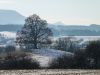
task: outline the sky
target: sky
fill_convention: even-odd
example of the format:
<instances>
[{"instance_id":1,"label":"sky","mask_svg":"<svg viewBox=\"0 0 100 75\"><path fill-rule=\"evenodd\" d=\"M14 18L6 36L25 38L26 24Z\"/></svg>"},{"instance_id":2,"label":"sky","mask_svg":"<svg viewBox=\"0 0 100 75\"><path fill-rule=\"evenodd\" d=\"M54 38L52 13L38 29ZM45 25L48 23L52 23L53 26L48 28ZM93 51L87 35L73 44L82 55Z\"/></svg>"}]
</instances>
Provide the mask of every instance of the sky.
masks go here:
<instances>
[{"instance_id":1,"label":"sky","mask_svg":"<svg viewBox=\"0 0 100 75\"><path fill-rule=\"evenodd\" d=\"M62 22L65 24L70 25L83 25L96 24L100 24L100 0L0 0L0 9L15 10L22 14L22 15L27 16L34 14L36 14L40 16L42 18L48 21L48 23L53 23L61 21Z\"/></svg>"}]
</instances>

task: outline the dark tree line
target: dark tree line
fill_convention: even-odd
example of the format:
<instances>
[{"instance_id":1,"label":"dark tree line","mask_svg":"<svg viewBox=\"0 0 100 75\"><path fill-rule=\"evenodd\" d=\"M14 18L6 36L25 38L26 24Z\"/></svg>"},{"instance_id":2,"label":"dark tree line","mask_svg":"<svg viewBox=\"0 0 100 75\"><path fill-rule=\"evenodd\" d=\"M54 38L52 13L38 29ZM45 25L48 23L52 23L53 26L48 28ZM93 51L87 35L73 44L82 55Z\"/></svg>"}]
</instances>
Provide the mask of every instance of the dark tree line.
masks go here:
<instances>
[{"instance_id":1,"label":"dark tree line","mask_svg":"<svg viewBox=\"0 0 100 75\"><path fill-rule=\"evenodd\" d=\"M52 61L50 64L50 67L48 68L57 69L57 68L64 69L100 69L100 40L96 40L98 41L90 41L88 45L87 45L85 49L80 49L74 52L74 53L73 57L69 57L65 55L61 56L60 56Z\"/></svg>"},{"instance_id":2,"label":"dark tree line","mask_svg":"<svg viewBox=\"0 0 100 75\"><path fill-rule=\"evenodd\" d=\"M86 54L88 58L88 60L93 61L90 63L94 65L91 66L94 68L100 68L100 40L96 40L98 41L93 41L89 43L91 44L87 45L86 50Z\"/></svg>"}]
</instances>

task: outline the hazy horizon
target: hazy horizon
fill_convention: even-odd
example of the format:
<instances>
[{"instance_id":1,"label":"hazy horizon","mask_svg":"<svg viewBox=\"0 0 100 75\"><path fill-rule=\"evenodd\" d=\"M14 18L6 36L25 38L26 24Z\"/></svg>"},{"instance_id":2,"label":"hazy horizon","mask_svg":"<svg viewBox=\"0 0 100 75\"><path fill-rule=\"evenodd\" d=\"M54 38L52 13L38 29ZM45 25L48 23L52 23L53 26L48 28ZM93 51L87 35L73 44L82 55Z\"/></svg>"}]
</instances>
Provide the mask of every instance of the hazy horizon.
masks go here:
<instances>
[{"instance_id":1,"label":"hazy horizon","mask_svg":"<svg viewBox=\"0 0 100 75\"><path fill-rule=\"evenodd\" d=\"M47 23L52 23L61 22L67 25L85 25L96 24L100 24L100 8L99 10L100 4L99 6L100 0L87 0L89 1L85 0L40 0L42 1L38 0L0 0L0 9L7 10L15 10L25 16L28 16L33 14L37 14L42 18L47 20L49 22Z\"/></svg>"}]
</instances>

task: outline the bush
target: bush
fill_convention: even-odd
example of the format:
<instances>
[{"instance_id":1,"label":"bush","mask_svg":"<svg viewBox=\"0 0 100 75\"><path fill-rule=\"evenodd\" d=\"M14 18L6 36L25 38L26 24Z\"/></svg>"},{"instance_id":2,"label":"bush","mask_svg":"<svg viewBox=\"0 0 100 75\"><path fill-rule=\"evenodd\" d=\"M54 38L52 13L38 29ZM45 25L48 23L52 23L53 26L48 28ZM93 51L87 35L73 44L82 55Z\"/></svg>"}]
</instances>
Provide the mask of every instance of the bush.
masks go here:
<instances>
[{"instance_id":1,"label":"bush","mask_svg":"<svg viewBox=\"0 0 100 75\"><path fill-rule=\"evenodd\" d=\"M89 42L89 43L86 48L86 55L88 59L90 64L89 65L90 67L96 69L100 69L100 40L96 40L98 41L93 41Z\"/></svg>"},{"instance_id":2,"label":"bush","mask_svg":"<svg viewBox=\"0 0 100 75\"><path fill-rule=\"evenodd\" d=\"M59 58L53 59L53 61L48 65L50 65L49 68L52 69L70 69L74 68L74 60L73 56L66 56L64 53L64 55L57 57Z\"/></svg>"},{"instance_id":3,"label":"bush","mask_svg":"<svg viewBox=\"0 0 100 75\"><path fill-rule=\"evenodd\" d=\"M9 59L11 60L6 60L1 63L0 68L1 69L5 69L3 70L8 69L6 70L13 69L38 69L39 67L39 63L34 60L33 61L30 59Z\"/></svg>"},{"instance_id":4,"label":"bush","mask_svg":"<svg viewBox=\"0 0 100 75\"><path fill-rule=\"evenodd\" d=\"M55 42L51 48L59 50L61 50L69 52L74 52L78 47L78 41L73 41L76 39L73 37L61 37L63 38L58 38Z\"/></svg>"},{"instance_id":5,"label":"bush","mask_svg":"<svg viewBox=\"0 0 100 75\"><path fill-rule=\"evenodd\" d=\"M88 65L87 60L87 59L86 55L85 50L78 50L74 52L74 56L75 64L76 67L75 68L79 69L83 69L87 68L87 63Z\"/></svg>"},{"instance_id":6,"label":"bush","mask_svg":"<svg viewBox=\"0 0 100 75\"><path fill-rule=\"evenodd\" d=\"M29 54L23 53L22 52L23 55L16 53L18 54L14 53L13 52L12 56L6 55L5 60L1 60L0 63L0 69L8 70L15 69L39 69L40 67L39 63L35 60L34 60L29 56L27 55Z\"/></svg>"},{"instance_id":7,"label":"bush","mask_svg":"<svg viewBox=\"0 0 100 75\"><path fill-rule=\"evenodd\" d=\"M16 50L15 46L6 46L5 48L5 52L9 54L15 51Z\"/></svg>"},{"instance_id":8,"label":"bush","mask_svg":"<svg viewBox=\"0 0 100 75\"><path fill-rule=\"evenodd\" d=\"M49 68L52 69L85 69L90 68L86 65L88 65L87 58L85 52L85 50L79 50L75 51L74 55L70 56L65 55L65 54L61 56L60 56L57 58L53 59L51 63L48 65L50 65Z\"/></svg>"},{"instance_id":9,"label":"bush","mask_svg":"<svg viewBox=\"0 0 100 75\"><path fill-rule=\"evenodd\" d=\"M1 46L0 49L0 54L4 52L5 49L6 48Z\"/></svg>"}]
</instances>

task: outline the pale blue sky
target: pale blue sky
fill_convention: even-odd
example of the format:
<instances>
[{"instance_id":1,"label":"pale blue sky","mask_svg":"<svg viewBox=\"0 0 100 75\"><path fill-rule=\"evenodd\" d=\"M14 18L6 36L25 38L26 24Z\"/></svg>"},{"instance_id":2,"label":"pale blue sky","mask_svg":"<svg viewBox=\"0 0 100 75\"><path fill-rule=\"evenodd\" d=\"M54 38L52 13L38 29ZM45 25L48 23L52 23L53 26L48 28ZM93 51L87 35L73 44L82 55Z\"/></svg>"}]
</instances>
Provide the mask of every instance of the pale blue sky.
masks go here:
<instances>
[{"instance_id":1,"label":"pale blue sky","mask_svg":"<svg viewBox=\"0 0 100 75\"><path fill-rule=\"evenodd\" d=\"M98 24L100 24L100 0L0 0L0 9L6 9L15 10L19 12L23 15L28 16L33 14L34 13L39 15L44 19L45 19L50 23L55 23L53 22L61 21L66 24L88 24L88 25L93 23Z\"/></svg>"}]
</instances>

